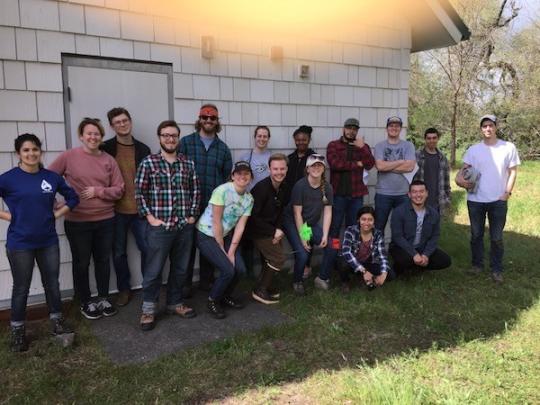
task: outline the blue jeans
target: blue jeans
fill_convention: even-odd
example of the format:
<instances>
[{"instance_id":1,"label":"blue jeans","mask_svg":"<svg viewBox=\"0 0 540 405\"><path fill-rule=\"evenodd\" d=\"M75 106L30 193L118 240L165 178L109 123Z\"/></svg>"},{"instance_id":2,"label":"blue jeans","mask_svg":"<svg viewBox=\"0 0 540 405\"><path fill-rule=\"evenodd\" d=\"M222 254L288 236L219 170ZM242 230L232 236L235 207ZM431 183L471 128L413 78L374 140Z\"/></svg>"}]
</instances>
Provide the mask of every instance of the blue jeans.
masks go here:
<instances>
[{"instance_id":1,"label":"blue jeans","mask_svg":"<svg viewBox=\"0 0 540 405\"><path fill-rule=\"evenodd\" d=\"M329 234L328 244L324 251L323 259L319 277L324 280L328 280L334 267L335 261L339 251L339 247L336 249L332 242L332 239L340 239L340 232L343 221L345 218L345 226L347 227L356 223L356 216L359 210L363 205L363 197L356 197L334 196L332 210L332 219Z\"/></svg>"},{"instance_id":2,"label":"blue jeans","mask_svg":"<svg viewBox=\"0 0 540 405\"><path fill-rule=\"evenodd\" d=\"M238 248L235 253L235 265L233 265L225 253L218 244L215 238L209 236L197 230L197 245L202 255L214 266L218 269L219 274L214 283L209 295L210 299L217 301L224 297L229 296L233 293L235 287L238 282L239 277L238 273L240 272L242 265L241 255ZM224 238L224 248L228 250L233 236L230 234Z\"/></svg>"},{"instance_id":3,"label":"blue jeans","mask_svg":"<svg viewBox=\"0 0 540 405\"><path fill-rule=\"evenodd\" d=\"M483 240L485 228L486 214L488 219L491 245L490 252L490 265L492 273L499 273L503 271L502 262L504 252L503 239L503 230L506 222L507 206L507 201L498 200L493 202L483 203L467 201L469 215L471 227L471 238L470 242L472 257L472 265L476 267L483 268L484 256L484 242Z\"/></svg>"},{"instance_id":4,"label":"blue jeans","mask_svg":"<svg viewBox=\"0 0 540 405\"><path fill-rule=\"evenodd\" d=\"M46 300L49 312L50 318L60 318L62 310L60 290L59 287L59 245L56 244L50 247L28 250L12 250L6 249L7 256L10 264L13 281L13 286L11 304L11 322L13 326L19 326L23 324L25 320L27 300L32 279L34 262L37 262L45 292Z\"/></svg>"},{"instance_id":5,"label":"blue jeans","mask_svg":"<svg viewBox=\"0 0 540 405\"><path fill-rule=\"evenodd\" d=\"M303 281L303 276L304 268L308 262L312 254L313 249L310 252L306 251L303 245L294 221L286 218L283 222L283 230L293 250L295 260L293 282L299 282ZM315 245L320 244L322 237L322 228L317 224L311 227L313 235L309 242L313 248Z\"/></svg>"},{"instance_id":6,"label":"blue jeans","mask_svg":"<svg viewBox=\"0 0 540 405\"><path fill-rule=\"evenodd\" d=\"M375 194L375 228L379 230L384 234L384 232L388 219L390 215L391 211L403 203L409 201L408 194L400 195L391 195Z\"/></svg>"},{"instance_id":7,"label":"blue jeans","mask_svg":"<svg viewBox=\"0 0 540 405\"><path fill-rule=\"evenodd\" d=\"M183 303L182 291L181 291L187 275L187 268L190 256L191 248L193 241L193 234L194 224L185 225L182 229L174 229L166 230L163 225L155 227L147 224L146 236L147 244L145 271L143 277L143 300L142 309L144 313L155 314L160 292L162 281L162 270L168 256L170 260L170 271L168 277L166 303L168 308L173 308Z\"/></svg>"},{"instance_id":8,"label":"blue jeans","mask_svg":"<svg viewBox=\"0 0 540 405\"><path fill-rule=\"evenodd\" d=\"M93 258L98 295L101 297L107 297L109 293L110 265L110 259L114 235L114 217L107 220L78 222L65 220L64 225L65 231L69 242L72 255L72 263L73 277L75 292L79 297L81 304L88 303L91 299L91 293L89 283L89 269L91 256Z\"/></svg>"},{"instance_id":9,"label":"blue jeans","mask_svg":"<svg viewBox=\"0 0 540 405\"><path fill-rule=\"evenodd\" d=\"M136 214L128 214L116 213L114 231L113 256L113 260L117 281L117 287L119 291L125 291L130 290L130 271L127 258L127 248L128 230L131 230L134 237L141 256L141 270L144 274L144 269L146 245L146 219L140 217Z\"/></svg>"}]
</instances>

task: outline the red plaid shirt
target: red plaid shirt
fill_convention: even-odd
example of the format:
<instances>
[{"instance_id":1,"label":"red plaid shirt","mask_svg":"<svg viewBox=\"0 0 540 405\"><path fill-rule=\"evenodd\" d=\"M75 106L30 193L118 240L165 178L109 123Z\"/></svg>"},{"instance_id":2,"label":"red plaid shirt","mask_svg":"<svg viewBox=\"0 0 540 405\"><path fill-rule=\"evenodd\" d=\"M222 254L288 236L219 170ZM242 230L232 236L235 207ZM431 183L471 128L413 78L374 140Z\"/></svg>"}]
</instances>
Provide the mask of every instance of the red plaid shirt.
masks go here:
<instances>
[{"instance_id":1,"label":"red plaid shirt","mask_svg":"<svg viewBox=\"0 0 540 405\"><path fill-rule=\"evenodd\" d=\"M341 175L345 172L350 172L351 176L351 185L352 193L351 197L360 197L368 194L368 190L363 181L363 175L364 169L369 170L375 165L375 160L367 143L362 148L354 147L352 154L352 160L347 160L347 143L341 139L330 142L327 147L327 158L331 171L330 180L334 193L336 193L339 185ZM357 161L362 161L363 167L357 166Z\"/></svg>"}]
</instances>

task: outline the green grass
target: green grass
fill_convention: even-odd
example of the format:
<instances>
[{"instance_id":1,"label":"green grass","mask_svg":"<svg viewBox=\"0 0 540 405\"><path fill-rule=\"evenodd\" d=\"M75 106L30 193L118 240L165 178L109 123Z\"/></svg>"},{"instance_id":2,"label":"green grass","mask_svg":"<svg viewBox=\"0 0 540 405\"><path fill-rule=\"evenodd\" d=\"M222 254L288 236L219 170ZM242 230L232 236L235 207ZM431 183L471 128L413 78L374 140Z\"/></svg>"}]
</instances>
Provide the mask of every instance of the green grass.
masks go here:
<instances>
[{"instance_id":1,"label":"green grass","mask_svg":"<svg viewBox=\"0 0 540 405\"><path fill-rule=\"evenodd\" d=\"M312 291L303 299L296 299L290 293L288 277L280 281L288 293L283 298L279 308L294 320L288 325L268 328L170 355L144 365L117 366L110 362L89 330L86 322L77 322L78 344L69 350L62 350L45 338L34 341L30 352L20 356L7 351L8 335L5 328L0 335L0 388L0 402L27 403L110 403L184 403L203 402L250 403L360 403L364 404L473 403L477 404L540 403L540 278L537 271L540 243L540 162L524 164L519 170L517 187L511 201L505 235L505 283L497 287L487 276L471 277L463 272L469 263L469 233L464 192L454 191L454 213L443 226L441 245L454 257L451 270L419 275L395 282L372 292L356 289L348 296L342 296L337 288L327 292ZM47 328L44 324L37 333L44 336Z\"/></svg>"}]
</instances>

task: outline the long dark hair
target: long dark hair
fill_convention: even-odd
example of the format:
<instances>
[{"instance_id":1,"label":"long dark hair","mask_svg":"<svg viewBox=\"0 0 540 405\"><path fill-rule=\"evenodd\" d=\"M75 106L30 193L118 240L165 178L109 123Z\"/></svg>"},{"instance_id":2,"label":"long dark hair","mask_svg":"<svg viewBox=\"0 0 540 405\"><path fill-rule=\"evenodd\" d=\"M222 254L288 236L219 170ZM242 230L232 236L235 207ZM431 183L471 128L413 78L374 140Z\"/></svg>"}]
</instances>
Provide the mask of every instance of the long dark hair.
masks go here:
<instances>
[{"instance_id":1,"label":"long dark hair","mask_svg":"<svg viewBox=\"0 0 540 405\"><path fill-rule=\"evenodd\" d=\"M41 152L42 150L42 143L38 137L34 134L29 133L25 133L20 135L15 139L14 144L15 151L19 154L23 144L26 142L30 142L37 146ZM40 161L39 166L40 170L44 167L42 163ZM19 164L21 163L19 160Z\"/></svg>"}]
</instances>

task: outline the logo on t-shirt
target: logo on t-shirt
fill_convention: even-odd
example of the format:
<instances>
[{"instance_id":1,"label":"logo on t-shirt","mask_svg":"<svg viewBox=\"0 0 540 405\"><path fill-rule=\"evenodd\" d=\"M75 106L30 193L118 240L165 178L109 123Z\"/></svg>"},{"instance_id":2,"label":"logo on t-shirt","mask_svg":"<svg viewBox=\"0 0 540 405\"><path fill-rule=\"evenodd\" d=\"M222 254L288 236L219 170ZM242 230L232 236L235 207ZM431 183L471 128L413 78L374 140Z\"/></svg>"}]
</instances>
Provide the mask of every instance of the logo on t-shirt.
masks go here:
<instances>
[{"instance_id":1,"label":"logo on t-shirt","mask_svg":"<svg viewBox=\"0 0 540 405\"><path fill-rule=\"evenodd\" d=\"M384 150L383 155L384 161L389 161L404 160L404 151L402 147L398 148L388 148L387 146Z\"/></svg>"},{"instance_id":2,"label":"logo on t-shirt","mask_svg":"<svg viewBox=\"0 0 540 405\"><path fill-rule=\"evenodd\" d=\"M49 184L46 180L42 180L41 185L41 189L42 189L44 193L50 193L52 192L52 188L51 184Z\"/></svg>"}]
</instances>

